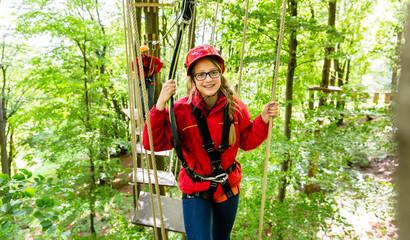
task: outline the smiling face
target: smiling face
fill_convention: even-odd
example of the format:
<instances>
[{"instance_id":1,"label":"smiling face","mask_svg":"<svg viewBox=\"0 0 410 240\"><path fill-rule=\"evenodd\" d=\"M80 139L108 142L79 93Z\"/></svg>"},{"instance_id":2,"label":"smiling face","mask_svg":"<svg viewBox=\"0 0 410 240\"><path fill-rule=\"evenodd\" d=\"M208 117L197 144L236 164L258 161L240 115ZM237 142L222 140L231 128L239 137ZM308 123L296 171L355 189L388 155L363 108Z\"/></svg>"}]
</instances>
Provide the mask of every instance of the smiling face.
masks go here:
<instances>
[{"instance_id":1,"label":"smiling face","mask_svg":"<svg viewBox=\"0 0 410 240\"><path fill-rule=\"evenodd\" d=\"M198 60L195 64L192 73L193 76L197 75L199 73L206 73L205 80L199 81L194 76L193 79L195 81L196 87L202 96L207 99L206 102L211 104L216 102L221 85L221 74L217 77L213 78L210 76L212 71L221 71L215 64L205 57Z\"/></svg>"}]
</instances>

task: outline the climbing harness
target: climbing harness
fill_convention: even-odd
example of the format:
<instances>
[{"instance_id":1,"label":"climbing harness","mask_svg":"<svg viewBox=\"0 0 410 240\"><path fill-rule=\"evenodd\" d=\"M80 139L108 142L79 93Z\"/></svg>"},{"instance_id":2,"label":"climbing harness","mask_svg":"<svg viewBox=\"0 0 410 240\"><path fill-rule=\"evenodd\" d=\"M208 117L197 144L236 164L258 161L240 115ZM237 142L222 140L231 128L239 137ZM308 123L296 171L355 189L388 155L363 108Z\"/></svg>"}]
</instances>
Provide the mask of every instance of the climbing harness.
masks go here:
<instances>
[{"instance_id":1,"label":"climbing harness","mask_svg":"<svg viewBox=\"0 0 410 240\"><path fill-rule=\"evenodd\" d=\"M193 113L203 142L202 146L207 152L212 169L211 175L202 175L195 172L194 169L189 168L187 163L183 156L184 155L178 156L180 159L187 175L195 182L206 181L210 181L210 186L207 191L197 192L193 194L184 194L183 197L196 196L212 201L214 197L214 193L220 183L227 198L228 199L234 195L229 182L227 180L230 173L236 169L236 161L224 171L221 165L222 161L221 156L229 146L229 132L232 122L229 118L226 105L224 109L224 116L221 142L217 150L215 147L215 142L212 140L203 110L198 108L191 104Z\"/></svg>"}]
</instances>

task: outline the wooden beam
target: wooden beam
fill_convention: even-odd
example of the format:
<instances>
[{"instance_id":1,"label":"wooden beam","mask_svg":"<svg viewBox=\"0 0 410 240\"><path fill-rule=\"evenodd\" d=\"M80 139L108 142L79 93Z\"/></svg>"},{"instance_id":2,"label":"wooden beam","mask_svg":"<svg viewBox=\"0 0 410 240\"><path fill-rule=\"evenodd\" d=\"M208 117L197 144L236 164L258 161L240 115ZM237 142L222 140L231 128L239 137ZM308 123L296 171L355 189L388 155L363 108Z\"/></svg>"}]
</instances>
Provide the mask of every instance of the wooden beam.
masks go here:
<instances>
[{"instance_id":1,"label":"wooden beam","mask_svg":"<svg viewBox=\"0 0 410 240\"><path fill-rule=\"evenodd\" d=\"M182 205L182 201L179 199L175 199L163 196L160 196L162 209L163 210L164 228L167 230L181 233L185 233L184 222L183 218ZM132 219L132 223L137 225L141 225L150 227L154 227L154 224L150 198L149 193L145 192L140 192L138 201L139 219L137 215L137 211L134 212L134 218ZM160 228L160 224L159 213L157 205L157 198L155 194L153 194L154 203L155 209L155 215L157 228Z\"/></svg>"},{"instance_id":2,"label":"wooden beam","mask_svg":"<svg viewBox=\"0 0 410 240\"><path fill-rule=\"evenodd\" d=\"M176 3L148 3L140 2L136 2L135 5L135 7L175 7L176 5Z\"/></svg>"},{"instance_id":3,"label":"wooden beam","mask_svg":"<svg viewBox=\"0 0 410 240\"><path fill-rule=\"evenodd\" d=\"M342 91L342 88L333 86L329 86L326 88L327 87L322 87L314 85L309 85L308 87L310 91L314 91L316 90L328 92L338 92Z\"/></svg>"},{"instance_id":4,"label":"wooden beam","mask_svg":"<svg viewBox=\"0 0 410 240\"><path fill-rule=\"evenodd\" d=\"M178 187L178 184L176 179L175 178L173 173L168 171L158 170L157 171L158 183L160 186L177 187ZM150 170L150 174L148 174L148 170L147 169L137 168L136 174L137 176L137 183L149 184L148 177L149 175L151 178L151 184L155 184L154 172L151 168ZM130 184L134 184L135 178L133 175L133 182Z\"/></svg>"}]
</instances>

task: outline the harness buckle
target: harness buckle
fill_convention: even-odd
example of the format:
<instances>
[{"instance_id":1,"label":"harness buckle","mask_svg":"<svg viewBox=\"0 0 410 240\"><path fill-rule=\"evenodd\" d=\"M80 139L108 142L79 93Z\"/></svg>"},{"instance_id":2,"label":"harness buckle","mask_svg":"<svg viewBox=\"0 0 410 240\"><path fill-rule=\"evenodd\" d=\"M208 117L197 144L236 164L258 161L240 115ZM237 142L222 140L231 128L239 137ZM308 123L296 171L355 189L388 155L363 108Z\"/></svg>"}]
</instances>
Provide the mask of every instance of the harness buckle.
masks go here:
<instances>
[{"instance_id":1,"label":"harness buckle","mask_svg":"<svg viewBox=\"0 0 410 240\"><path fill-rule=\"evenodd\" d=\"M221 144L218 148L218 150L217 151L221 153L222 153L229 148L229 145L223 145Z\"/></svg>"},{"instance_id":2,"label":"harness buckle","mask_svg":"<svg viewBox=\"0 0 410 240\"><path fill-rule=\"evenodd\" d=\"M208 152L211 152L215 150L214 148L215 144L215 142L213 141L207 141L209 142L204 142L202 145L204 149Z\"/></svg>"},{"instance_id":3,"label":"harness buckle","mask_svg":"<svg viewBox=\"0 0 410 240\"><path fill-rule=\"evenodd\" d=\"M229 175L225 172L225 173L220 174L216 176L215 175L215 180L212 181L219 183L222 183L227 181Z\"/></svg>"}]
</instances>

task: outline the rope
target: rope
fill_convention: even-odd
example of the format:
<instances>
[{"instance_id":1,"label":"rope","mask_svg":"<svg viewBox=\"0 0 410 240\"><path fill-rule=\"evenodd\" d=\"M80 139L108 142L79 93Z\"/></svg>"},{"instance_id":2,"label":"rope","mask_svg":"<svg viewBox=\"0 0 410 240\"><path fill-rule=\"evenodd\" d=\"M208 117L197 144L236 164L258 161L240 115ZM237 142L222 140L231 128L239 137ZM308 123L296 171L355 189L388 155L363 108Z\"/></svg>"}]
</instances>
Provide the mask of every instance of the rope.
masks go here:
<instances>
[{"instance_id":1,"label":"rope","mask_svg":"<svg viewBox=\"0 0 410 240\"><path fill-rule=\"evenodd\" d=\"M267 178L267 172L269 164L270 147L272 130L272 117L270 117L269 121L268 140L266 149L265 160L264 173L262 193L262 199L260 216L259 225L258 236L258 240L260 240L262 236L263 223L263 219L265 203L266 196ZM272 96L271 98L273 102L276 97L276 89L278 72L280 59L280 55L282 43L284 32L284 25L285 21L286 9L287 0L283 0L280 29L278 43L277 53L276 60L276 64L273 83L272 90Z\"/></svg>"},{"instance_id":2,"label":"rope","mask_svg":"<svg viewBox=\"0 0 410 240\"><path fill-rule=\"evenodd\" d=\"M240 64L239 75L237 93L239 97L240 94L240 89L242 78L243 61L244 55L245 44L247 28L248 19L249 1L250 0L247 0L246 4L245 19L243 32L242 47L241 57Z\"/></svg>"},{"instance_id":3,"label":"rope","mask_svg":"<svg viewBox=\"0 0 410 240\"><path fill-rule=\"evenodd\" d=\"M139 81L142 86L142 94L144 102L144 107L145 111L148 115L147 120L147 124L149 137L149 141L151 152L152 165L154 174L156 195L157 197L157 203L161 225L161 230L162 236L166 236L166 231L165 233L164 225L162 209L160 196L160 192L158 182L157 170L155 158L153 142L152 137L151 127L149 115L147 91L146 91L142 59L141 60L140 44L139 39L140 38L136 37L136 47L135 51L137 56L133 56L133 60L134 59L138 58L139 70L139 74L141 81ZM136 20L135 8L131 5L129 1L127 1L128 11L132 15L133 19L134 27L134 32L136 36L138 36L138 29L136 25L137 21ZM155 210L153 204L153 193L151 183L149 184L151 201L152 210L154 225L154 235L157 231L156 224ZM138 78L137 71L134 71L134 78L136 82ZM139 92L139 87L136 87L137 95ZM135 121L135 117L136 116L130 115L134 117L131 121ZM132 114L134 109L129 113ZM147 173L150 174L149 168ZM159 237L155 234L156 239ZM149 182L150 182L150 175L149 178Z\"/></svg>"},{"instance_id":4,"label":"rope","mask_svg":"<svg viewBox=\"0 0 410 240\"><path fill-rule=\"evenodd\" d=\"M133 82L131 76L132 76L130 64L129 60L130 50L129 41L127 41L128 36L127 31L125 16L125 12L124 1L122 2L123 6L123 14L124 30L124 34L126 49L127 70L128 86L129 97L130 109L131 122L131 126L132 149L136 149L136 139L135 130L135 122L132 120L135 119L133 108L134 109L135 108L133 98L134 100ZM133 188L135 193L137 190L137 170L136 172L137 164L135 151L132 151L132 156L134 180L134 184ZM134 194L134 200L137 216L138 219L139 217L138 198L138 194Z\"/></svg>"},{"instance_id":5,"label":"rope","mask_svg":"<svg viewBox=\"0 0 410 240\"><path fill-rule=\"evenodd\" d=\"M205 5L204 18L203 22L204 22L203 26L202 41L202 45L204 44L204 40L206 25L206 18L207 10L208 0L206 0Z\"/></svg>"},{"instance_id":6,"label":"rope","mask_svg":"<svg viewBox=\"0 0 410 240\"><path fill-rule=\"evenodd\" d=\"M214 43L215 31L216 27L217 17L219 5L219 0L217 0L217 4L214 18L214 24L212 33L211 38L211 44L213 47Z\"/></svg>"}]
</instances>

